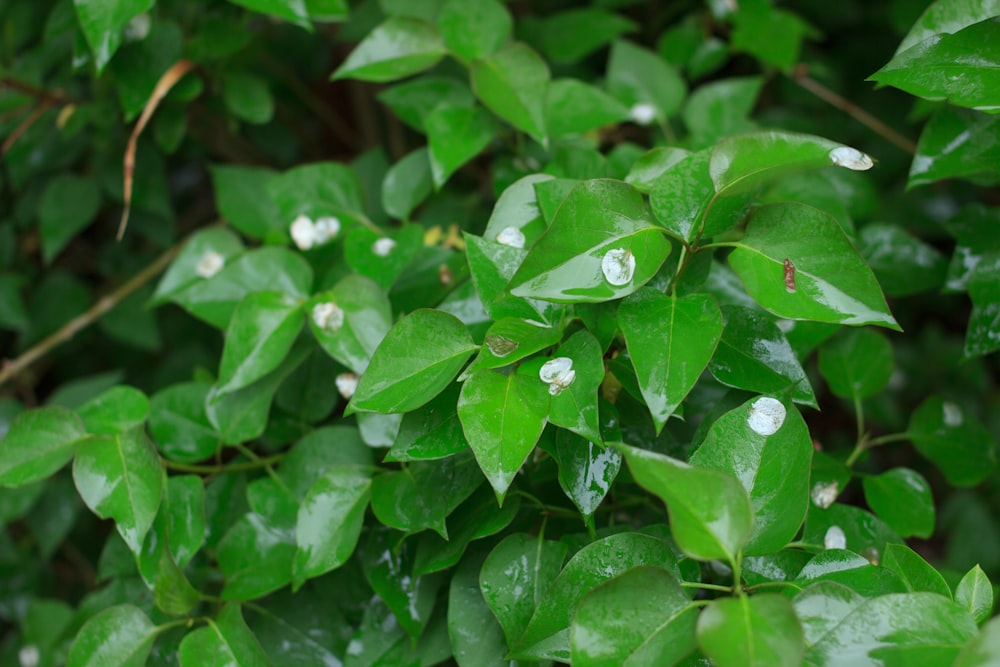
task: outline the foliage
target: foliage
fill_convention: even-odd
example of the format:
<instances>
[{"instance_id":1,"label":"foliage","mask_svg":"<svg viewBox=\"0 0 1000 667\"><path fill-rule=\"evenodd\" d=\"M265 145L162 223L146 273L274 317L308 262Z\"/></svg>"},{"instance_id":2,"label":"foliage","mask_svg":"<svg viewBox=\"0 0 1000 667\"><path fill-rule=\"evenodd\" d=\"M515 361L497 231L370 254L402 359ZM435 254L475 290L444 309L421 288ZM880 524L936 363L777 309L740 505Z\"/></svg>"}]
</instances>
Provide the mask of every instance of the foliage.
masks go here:
<instances>
[{"instance_id":1,"label":"foliage","mask_svg":"<svg viewBox=\"0 0 1000 667\"><path fill-rule=\"evenodd\" d=\"M994 353L1000 346L1000 140L1000 5L992 0L735 2L423 0L44 0L1 5L0 339L10 359L0 371L0 615L6 624L0 664L41 665L548 665L987 665L1000 663L1000 624L991 618L1000 558L995 442L1000 430Z\"/></svg>"}]
</instances>

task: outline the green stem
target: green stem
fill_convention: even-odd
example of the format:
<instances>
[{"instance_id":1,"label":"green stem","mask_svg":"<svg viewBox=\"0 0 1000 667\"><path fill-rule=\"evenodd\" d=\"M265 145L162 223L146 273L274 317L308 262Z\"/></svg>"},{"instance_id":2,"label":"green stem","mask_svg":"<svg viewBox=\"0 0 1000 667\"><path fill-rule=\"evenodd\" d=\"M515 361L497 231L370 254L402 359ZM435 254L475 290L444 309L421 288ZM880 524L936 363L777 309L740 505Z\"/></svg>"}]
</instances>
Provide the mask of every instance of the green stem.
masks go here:
<instances>
[{"instance_id":1,"label":"green stem","mask_svg":"<svg viewBox=\"0 0 1000 667\"><path fill-rule=\"evenodd\" d=\"M688 582L681 582L681 587L686 588L691 588L709 590L725 592L729 593L733 592L733 586L729 586L712 584L707 584L696 582Z\"/></svg>"},{"instance_id":2,"label":"green stem","mask_svg":"<svg viewBox=\"0 0 1000 667\"><path fill-rule=\"evenodd\" d=\"M907 432L890 434L871 439L868 442L868 446L872 447L901 441L910 440L913 436Z\"/></svg>"},{"instance_id":3,"label":"green stem","mask_svg":"<svg viewBox=\"0 0 1000 667\"><path fill-rule=\"evenodd\" d=\"M732 562L733 576L733 589L734 593L743 594L742 577L742 553L740 550L735 556Z\"/></svg>"},{"instance_id":4,"label":"green stem","mask_svg":"<svg viewBox=\"0 0 1000 667\"><path fill-rule=\"evenodd\" d=\"M820 551L824 550L824 546L805 542L797 541L795 542L790 542L785 545L784 549L795 548L800 549L808 551Z\"/></svg>"},{"instance_id":5,"label":"green stem","mask_svg":"<svg viewBox=\"0 0 1000 667\"><path fill-rule=\"evenodd\" d=\"M255 460L230 464L207 465L179 463L163 459L164 466L169 470L188 473L207 475L253 470L271 466L283 460L284 454L277 454L266 458L259 458Z\"/></svg>"},{"instance_id":6,"label":"green stem","mask_svg":"<svg viewBox=\"0 0 1000 667\"><path fill-rule=\"evenodd\" d=\"M765 582L747 587L747 591L751 591L762 588L777 587L790 587L795 589L801 591L803 587L798 585L793 582L779 581L774 581L770 582Z\"/></svg>"}]
</instances>

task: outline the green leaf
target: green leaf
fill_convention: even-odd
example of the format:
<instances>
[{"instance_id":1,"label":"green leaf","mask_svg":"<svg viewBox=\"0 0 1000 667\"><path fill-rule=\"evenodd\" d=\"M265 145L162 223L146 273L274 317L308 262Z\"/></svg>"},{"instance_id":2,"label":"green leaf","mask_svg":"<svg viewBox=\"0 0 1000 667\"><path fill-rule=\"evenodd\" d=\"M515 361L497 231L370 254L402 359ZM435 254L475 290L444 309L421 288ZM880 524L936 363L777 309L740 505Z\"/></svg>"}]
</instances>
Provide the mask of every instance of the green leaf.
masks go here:
<instances>
[{"instance_id":1,"label":"green leaf","mask_svg":"<svg viewBox=\"0 0 1000 667\"><path fill-rule=\"evenodd\" d=\"M897 574L908 591L915 592L925 591L937 594L949 599L952 597L951 590L940 573L919 555L907 546L899 544L889 544L882 555L880 565L885 568Z\"/></svg>"},{"instance_id":2,"label":"green leaf","mask_svg":"<svg viewBox=\"0 0 1000 667\"><path fill-rule=\"evenodd\" d=\"M946 229L956 240L956 247L952 255L945 287L947 291L965 291L977 266L989 255L1000 250L1000 238L993 232L1000 223L1000 208L992 208L977 204L973 204L965 207L946 222Z\"/></svg>"},{"instance_id":3,"label":"green leaf","mask_svg":"<svg viewBox=\"0 0 1000 667\"><path fill-rule=\"evenodd\" d=\"M805 517L809 502L809 473L813 450L812 441L806 424L796 409L768 397L757 397L719 417L711 426L705 439L690 459L691 465L727 473L737 478L749 495L754 511L754 523L751 535L743 550L747 555L762 555L775 552L795 537Z\"/></svg>"},{"instance_id":4,"label":"green leaf","mask_svg":"<svg viewBox=\"0 0 1000 667\"><path fill-rule=\"evenodd\" d=\"M966 573L955 588L955 600L962 606L967 609L978 625L985 622L991 617L994 604L994 591L989 579L978 564Z\"/></svg>"},{"instance_id":5,"label":"green leaf","mask_svg":"<svg viewBox=\"0 0 1000 667\"><path fill-rule=\"evenodd\" d=\"M863 485L866 502L871 509L902 537L916 536L927 539L933 534L935 519L935 509L930 487L926 479L916 471L902 467L892 469L880 474L863 478Z\"/></svg>"},{"instance_id":6,"label":"green leaf","mask_svg":"<svg viewBox=\"0 0 1000 667\"><path fill-rule=\"evenodd\" d=\"M306 0L228 0L255 12L272 15L305 27L309 27L308 14L306 6Z\"/></svg>"},{"instance_id":7,"label":"green leaf","mask_svg":"<svg viewBox=\"0 0 1000 667\"><path fill-rule=\"evenodd\" d=\"M683 297L668 296L655 289L642 289L621 303L618 313L619 324L624 335L641 390L658 433L694 386L712 357L722 333L722 315L714 298L706 294L694 294Z\"/></svg>"},{"instance_id":8,"label":"green leaf","mask_svg":"<svg viewBox=\"0 0 1000 667\"><path fill-rule=\"evenodd\" d=\"M375 28L351 53L346 60L332 75L332 79L352 78L366 81L385 82L407 77L430 68L446 54L445 44L434 26L420 19L399 16L390 18Z\"/></svg>"},{"instance_id":9,"label":"green leaf","mask_svg":"<svg viewBox=\"0 0 1000 667\"><path fill-rule=\"evenodd\" d=\"M747 119L755 104L763 82L762 77L744 77L719 80L701 86L690 95L683 109L682 118L694 138L696 147L710 146L723 137L748 132L756 128L754 124Z\"/></svg>"},{"instance_id":10,"label":"green leaf","mask_svg":"<svg viewBox=\"0 0 1000 667\"><path fill-rule=\"evenodd\" d=\"M676 237L690 243L699 238L708 238L721 233L740 223L746 217L752 198L748 195L718 198L709 170L712 151L706 149L675 161L650 183L650 204L657 221Z\"/></svg>"},{"instance_id":11,"label":"green leaf","mask_svg":"<svg viewBox=\"0 0 1000 667\"><path fill-rule=\"evenodd\" d=\"M548 129L551 136L556 138L585 133L601 127L626 120L629 116L628 108L612 97L598 88L573 78L565 78L552 81L548 89L545 114L548 120Z\"/></svg>"},{"instance_id":12,"label":"green leaf","mask_svg":"<svg viewBox=\"0 0 1000 667\"><path fill-rule=\"evenodd\" d=\"M825 509L815 504L809 511L801 539L810 544L824 544L831 528L836 527L844 533L846 548L871 560L877 562L888 544L893 543L899 544L904 541L893 530L878 517L861 507L843 504L838 502Z\"/></svg>"},{"instance_id":13,"label":"green leaf","mask_svg":"<svg viewBox=\"0 0 1000 667\"><path fill-rule=\"evenodd\" d=\"M549 659L568 661L570 657L570 642L569 631L575 609L586 594L592 589L634 567L647 566L662 568L679 575L675 556L666 543L657 538L637 533L621 533L590 543L575 554L545 592L520 639L511 648L511 654L522 659Z\"/></svg>"},{"instance_id":14,"label":"green leaf","mask_svg":"<svg viewBox=\"0 0 1000 667\"><path fill-rule=\"evenodd\" d=\"M39 233L42 245L42 253L45 263L50 263L76 235L93 222L99 210L101 202L101 191L98 183L92 179L68 174L54 178L45 188L39 208Z\"/></svg>"},{"instance_id":15,"label":"green leaf","mask_svg":"<svg viewBox=\"0 0 1000 667\"><path fill-rule=\"evenodd\" d=\"M996 446L989 432L979 421L960 406L937 396L930 396L912 413L907 431L914 445L923 456L933 462L944 475L950 484L957 486L974 486L990 476L996 464Z\"/></svg>"},{"instance_id":16,"label":"green leaf","mask_svg":"<svg viewBox=\"0 0 1000 667\"><path fill-rule=\"evenodd\" d=\"M898 330L899 326L891 314L874 276L835 220L825 213L804 205L787 203L764 206L750 220L746 233L729 257L729 262L751 296L764 307L780 317L856 325L875 324Z\"/></svg>"},{"instance_id":17,"label":"green leaf","mask_svg":"<svg viewBox=\"0 0 1000 667\"><path fill-rule=\"evenodd\" d=\"M886 595L869 600L857 606L806 651L805 664L820 664L835 667L839 666L925 664L952 664L964 644L976 634L976 627L970 616L957 603L933 593L907 593Z\"/></svg>"},{"instance_id":18,"label":"green leaf","mask_svg":"<svg viewBox=\"0 0 1000 667\"><path fill-rule=\"evenodd\" d=\"M205 493L202 478L195 475L170 476L167 481L167 519L170 551L179 568L184 568L198 552L204 543L206 526L205 513Z\"/></svg>"},{"instance_id":19,"label":"green leaf","mask_svg":"<svg viewBox=\"0 0 1000 667\"><path fill-rule=\"evenodd\" d=\"M472 454L466 450L457 455L434 461L416 461L402 470L377 476L372 483L372 509L377 519L387 526L408 533L416 533L430 528L447 540L448 534L445 519L476 490L483 480Z\"/></svg>"},{"instance_id":20,"label":"green leaf","mask_svg":"<svg viewBox=\"0 0 1000 667\"><path fill-rule=\"evenodd\" d=\"M432 193L434 184L430 166L430 158L427 148L420 148L411 152L394 164L386 174L382 184L381 197L382 206L391 217L404 221L409 220L412 212L418 206Z\"/></svg>"},{"instance_id":21,"label":"green leaf","mask_svg":"<svg viewBox=\"0 0 1000 667\"><path fill-rule=\"evenodd\" d=\"M298 499L303 498L316 482L330 469L335 466L370 467L373 463L372 451L361 439L357 429L347 426L323 426L312 431L292 446L284 458L278 471L278 475L293 496Z\"/></svg>"},{"instance_id":22,"label":"green leaf","mask_svg":"<svg viewBox=\"0 0 1000 667\"><path fill-rule=\"evenodd\" d=\"M460 452L468 447L457 412L457 401L461 386L456 384L450 386L424 406L404 415L396 438L384 461L395 461L433 460L447 457Z\"/></svg>"},{"instance_id":23,"label":"green leaf","mask_svg":"<svg viewBox=\"0 0 1000 667\"><path fill-rule=\"evenodd\" d=\"M264 667L271 664L258 641L244 621L240 604L230 603L222 608L217 619L208 621L207 626L188 633L181 642L178 655L181 667Z\"/></svg>"},{"instance_id":24,"label":"green leaf","mask_svg":"<svg viewBox=\"0 0 1000 667\"><path fill-rule=\"evenodd\" d=\"M851 329L822 344L819 353L819 369L834 394L842 398L859 401L877 394L887 386L895 368L892 346L885 335L870 329Z\"/></svg>"},{"instance_id":25,"label":"green leaf","mask_svg":"<svg viewBox=\"0 0 1000 667\"><path fill-rule=\"evenodd\" d=\"M805 647L804 636L794 609L788 599L778 594L762 594L751 597L744 595L734 598L722 598L714 600L706 607L699 617L696 631L699 648L719 667L750 667L779 666L796 667L801 665Z\"/></svg>"},{"instance_id":26,"label":"green leaf","mask_svg":"<svg viewBox=\"0 0 1000 667\"><path fill-rule=\"evenodd\" d=\"M660 454L624 445L615 445L627 461L633 477L638 484L663 500L667 506L672 534L680 549L689 556L698 560L733 560L751 535L753 524L753 509L750 498L738 480L729 475L713 470L698 468Z\"/></svg>"},{"instance_id":27,"label":"green leaf","mask_svg":"<svg viewBox=\"0 0 1000 667\"><path fill-rule=\"evenodd\" d=\"M337 162L318 162L295 167L277 176L267 184L267 193L278 209L281 220L289 227L300 214L316 220L325 217L336 216L338 223L345 223L348 219L363 220L365 195L358 175L350 166ZM263 289L276 289L272 286Z\"/></svg>"},{"instance_id":28,"label":"green leaf","mask_svg":"<svg viewBox=\"0 0 1000 667\"><path fill-rule=\"evenodd\" d=\"M59 407L45 407L20 413L15 417L0 444L0 485L10 487L20 487L49 477L65 465L73 456L79 441L87 435L83 422L73 411Z\"/></svg>"},{"instance_id":29,"label":"green leaf","mask_svg":"<svg viewBox=\"0 0 1000 667\"><path fill-rule=\"evenodd\" d=\"M594 336L586 331L579 331L566 340L555 353L555 357L564 357L572 360L572 367L575 373L575 378L568 388L551 397L548 419L550 423L570 430L593 442L599 443L603 441L599 421L597 391L605 376L605 370L601 345Z\"/></svg>"},{"instance_id":30,"label":"green leaf","mask_svg":"<svg viewBox=\"0 0 1000 667\"><path fill-rule=\"evenodd\" d=\"M279 292L294 298L308 297L313 281L312 269L302 256L285 248L275 247L265 247L242 254L208 279L195 283L171 298L195 316L220 329L226 328L238 304L249 294L255 292Z\"/></svg>"},{"instance_id":31,"label":"green leaf","mask_svg":"<svg viewBox=\"0 0 1000 667\"><path fill-rule=\"evenodd\" d=\"M497 128L493 118L483 107L455 106L443 103L429 113L424 121L428 138L431 169L435 186L440 189L456 170L483 151L495 137Z\"/></svg>"},{"instance_id":32,"label":"green leaf","mask_svg":"<svg viewBox=\"0 0 1000 667\"><path fill-rule=\"evenodd\" d=\"M477 370L503 367L525 358L558 343L562 337L562 328L557 326L540 326L536 323L518 318L502 318L492 324L486 333L480 353L467 368L464 375L466 376Z\"/></svg>"},{"instance_id":33,"label":"green leaf","mask_svg":"<svg viewBox=\"0 0 1000 667\"><path fill-rule=\"evenodd\" d=\"M996 91L1000 85L1000 18L995 17L966 26L952 34L936 34L895 55L889 63L867 79L896 87L913 95L934 101L947 101L952 104L1000 114L1000 94Z\"/></svg>"},{"instance_id":34,"label":"green leaf","mask_svg":"<svg viewBox=\"0 0 1000 667\"><path fill-rule=\"evenodd\" d=\"M732 47L749 53L768 65L787 70L797 63L802 40L811 30L809 25L797 15L783 9L774 7L764 0L755 0L741 3L733 18Z\"/></svg>"},{"instance_id":35,"label":"green leaf","mask_svg":"<svg viewBox=\"0 0 1000 667\"><path fill-rule=\"evenodd\" d=\"M283 522L277 522L255 512L250 512L231 524L216 549L218 568L226 582L220 596L226 600L246 600L258 598L285 586L292 581L292 571L296 550L294 525L290 526Z\"/></svg>"},{"instance_id":36,"label":"green leaf","mask_svg":"<svg viewBox=\"0 0 1000 667\"><path fill-rule=\"evenodd\" d=\"M169 549L171 538L170 527L166 512L170 512L169 500L165 498L151 529L146 535L142 550L135 555L136 566L143 581L152 594L152 598L158 609L168 614L178 616L188 614L200 600L200 594L194 589L173 557ZM194 478L195 483L200 485L200 478ZM188 508L181 508L182 512Z\"/></svg>"},{"instance_id":37,"label":"green leaf","mask_svg":"<svg viewBox=\"0 0 1000 667\"><path fill-rule=\"evenodd\" d=\"M259 240L272 240L276 242L285 242L288 234L287 227L288 222L282 219L277 207L268 195L269 184L275 179L277 173L265 168L224 165L213 165L210 170L216 198L216 205L220 214L228 223L247 236Z\"/></svg>"},{"instance_id":38,"label":"green leaf","mask_svg":"<svg viewBox=\"0 0 1000 667\"><path fill-rule=\"evenodd\" d=\"M545 105L550 78L549 69L545 62L533 49L523 43L515 42L504 47L488 58L474 61L470 67L470 77L474 94L495 114L515 127L527 133L540 143L545 144L547 140Z\"/></svg>"},{"instance_id":39,"label":"green leaf","mask_svg":"<svg viewBox=\"0 0 1000 667\"><path fill-rule=\"evenodd\" d=\"M890 296L908 296L941 288L944 281L948 263L944 255L934 247L913 236L900 226L876 223L865 226L861 231L858 240L859 250L874 272L884 292Z\"/></svg>"},{"instance_id":40,"label":"green leaf","mask_svg":"<svg viewBox=\"0 0 1000 667\"><path fill-rule=\"evenodd\" d=\"M273 119L275 102L267 81L248 72L238 70L229 72L225 75L222 81L223 99L228 110L235 117L248 123L255 124L267 124Z\"/></svg>"},{"instance_id":41,"label":"green leaf","mask_svg":"<svg viewBox=\"0 0 1000 667\"><path fill-rule=\"evenodd\" d=\"M934 114L924 127L920 137L907 182L908 188L929 184L948 178L962 178L992 184L1000 181L1000 170L997 166L995 154L990 154L1000 139L1000 117L945 105Z\"/></svg>"},{"instance_id":42,"label":"green leaf","mask_svg":"<svg viewBox=\"0 0 1000 667\"><path fill-rule=\"evenodd\" d=\"M367 368L371 358L378 346L392 327L391 305L383 290L374 282L362 276L350 275L339 281L330 291L318 294L306 304L306 311L309 315L309 324L314 336L329 355L358 374L363 374Z\"/></svg>"},{"instance_id":43,"label":"green leaf","mask_svg":"<svg viewBox=\"0 0 1000 667\"><path fill-rule=\"evenodd\" d=\"M408 412L425 404L444 389L454 378L477 348L465 326L456 317L440 311L420 309L401 319L387 334L377 349L354 394L349 407L354 410L379 412L384 414Z\"/></svg>"},{"instance_id":44,"label":"green leaf","mask_svg":"<svg viewBox=\"0 0 1000 667\"><path fill-rule=\"evenodd\" d=\"M297 547L293 568L293 588L299 589L306 579L318 576L343 565L353 553L360 535L365 511L369 502L372 483L368 473L354 466L336 465L330 467L312 486L303 499L299 509L296 530Z\"/></svg>"},{"instance_id":45,"label":"green leaf","mask_svg":"<svg viewBox=\"0 0 1000 667\"><path fill-rule=\"evenodd\" d=\"M768 131L737 136L722 140L715 145L711 153L710 172L717 193L721 196L729 196L753 191L766 182L781 176L829 166L842 166L849 169L864 171L874 166L871 158L857 150L818 136L785 132Z\"/></svg>"},{"instance_id":46,"label":"green leaf","mask_svg":"<svg viewBox=\"0 0 1000 667\"><path fill-rule=\"evenodd\" d=\"M874 566L869 560L853 552L841 549L828 549L819 553L801 569L795 582L797 586L804 587L813 582L835 583L843 585L865 597L875 597L906 591L906 587L897 575L887 568Z\"/></svg>"},{"instance_id":47,"label":"green leaf","mask_svg":"<svg viewBox=\"0 0 1000 667\"><path fill-rule=\"evenodd\" d=\"M214 275L216 268L220 269L242 252L244 248L241 240L229 230L221 227L214 227L197 231L191 235L160 281L152 300L154 306L165 302L192 285ZM221 209L223 200L220 192L218 205Z\"/></svg>"},{"instance_id":48,"label":"green leaf","mask_svg":"<svg viewBox=\"0 0 1000 667\"><path fill-rule=\"evenodd\" d=\"M673 574L661 568L645 566L630 569L591 591L583 598L576 610L571 629L572 664L582 667L616 667L622 665L671 667L695 650L694 632L698 611L689 606L689 599Z\"/></svg>"},{"instance_id":49,"label":"green leaf","mask_svg":"<svg viewBox=\"0 0 1000 667\"><path fill-rule=\"evenodd\" d=\"M448 0L442 4L437 20L437 25L445 44L451 52L464 60L469 61L487 57L495 53L510 37L513 20L505 5L497 0Z\"/></svg>"},{"instance_id":50,"label":"green leaf","mask_svg":"<svg viewBox=\"0 0 1000 667\"><path fill-rule=\"evenodd\" d=\"M954 662L952 667L989 667L1000 659L1000 619L993 619L984 626L980 634L968 642Z\"/></svg>"},{"instance_id":51,"label":"green leaf","mask_svg":"<svg viewBox=\"0 0 1000 667\"><path fill-rule=\"evenodd\" d=\"M547 58L558 64L566 64L575 63L619 37L623 34L636 31L638 27L634 22L618 14L599 7L563 10L546 17L539 28L542 49Z\"/></svg>"},{"instance_id":52,"label":"green leaf","mask_svg":"<svg viewBox=\"0 0 1000 667\"><path fill-rule=\"evenodd\" d=\"M629 109L634 119L638 121L644 120L638 107L643 104L651 106L657 120L663 122L677 114L681 107L687 91L686 86L676 70L657 54L626 41L619 40L612 44L605 81L609 92Z\"/></svg>"},{"instance_id":53,"label":"green leaf","mask_svg":"<svg viewBox=\"0 0 1000 667\"><path fill-rule=\"evenodd\" d=\"M450 583L447 604L448 628L455 660L460 667L505 667L509 661L502 660L507 652L503 631L483 597L479 587L479 575L486 554L471 554L455 569Z\"/></svg>"},{"instance_id":54,"label":"green leaf","mask_svg":"<svg viewBox=\"0 0 1000 667\"><path fill-rule=\"evenodd\" d=\"M466 83L453 78L433 76L423 76L390 87L378 94L378 99L390 107L403 122L422 134L427 134L425 123L428 116L437 106L445 106L451 108L470 108L474 106L475 100L473 93Z\"/></svg>"},{"instance_id":55,"label":"green leaf","mask_svg":"<svg viewBox=\"0 0 1000 667\"><path fill-rule=\"evenodd\" d=\"M830 581L821 581L809 585L797 593L793 599L793 605L802 627L806 643L811 646L832 629L855 608L865 601L864 597L842 584Z\"/></svg>"},{"instance_id":56,"label":"green leaf","mask_svg":"<svg viewBox=\"0 0 1000 667\"><path fill-rule=\"evenodd\" d=\"M564 492L573 502L585 519L590 519L609 491L621 467L621 455L612 448L605 448L576 434L563 430L556 434L556 447L559 469L559 482Z\"/></svg>"},{"instance_id":57,"label":"green leaf","mask_svg":"<svg viewBox=\"0 0 1000 667\"><path fill-rule=\"evenodd\" d=\"M1000 276L1000 253L994 252L984 256L973 270L968 282L968 291L974 306L969 321L964 350L965 357L970 358L990 353L1000 348L1000 343L997 339L997 322L1000 317L1000 289L997 281Z\"/></svg>"},{"instance_id":58,"label":"green leaf","mask_svg":"<svg viewBox=\"0 0 1000 667\"><path fill-rule=\"evenodd\" d=\"M315 22L339 22L348 19L350 8L347 0L304 0L311 20Z\"/></svg>"},{"instance_id":59,"label":"green leaf","mask_svg":"<svg viewBox=\"0 0 1000 667\"><path fill-rule=\"evenodd\" d=\"M396 543L396 534L386 530L375 530L370 533L368 542L363 549L363 564L365 576L377 596L384 600L410 638L415 641L423 634L430 621L438 590L444 582L444 578L438 574L412 576L412 542Z\"/></svg>"},{"instance_id":60,"label":"green leaf","mask_svg":"<svg viewBox=\"0 0 1000 667\"><path fill-rule=\"evenodd\" d=\"M479 578L479 582L483 597L502 627L508 646L512 645L522 636L546 590L559 573L567 550L565 544L522 533L510 534L492 550L483 565Z\"/></svg>"},{"instance_id":61,"label":"green leaf","mask_svg":"<svg viewBox=\"0 0 1000 667\"><path fill-rule=\"evenodd\" d=\"M1000 4L995 0L939 0L928 5L897 48L896 55L937 34L953 34L972 24L1000 15Z\"/></svg>"},{"instance_id":62,"label":"green leaf","mask_svg":"<svg viewBox=\"0 0 1000 667\"><path fill-rule=\"evenodd\" d=\"M649 150L634 162L624 181L642 192L647 194L651 192L657 179L673 166L692 154L683 148L672 147L657 147ZM653 207L654 214L659 215L655 207Z\"/></svg>"},{"instance_id":63,"label":"green leaf","mask_svg":"<svg viewBox=\"0 0 1000 667\"><path fill-rule=\"evenodd\" d=\"M206 400L211 387L206 383L191 382L171 386L153 395L150 402L149 429L160 451L171 460L184 463L191 463L207 459L219 449L220 437L210 422L206 410Z\"/></svg>"},{"instance_id":64,"label":"green leaf","mask_svg":"<svg viewBox=\"0 0 1000 667\"><path fill-rule=\"evenodd\" d=\"M719 344L709 364L709 370L718 381L728 386L763 393L780 394L789 390L793 401L817 408L816 399L809 381L795 353L784 334L771 317L756 310L730 305L721 309L725 324Z\"/></svg>"},{"instance_id":65,"label":"green leaf","mask_svg":"<svg viewBox=\"0 0 1000 667\"><path fill-rule=\"evenodd\" d=\"M465 435L480 467L493 488L501 505L509 486L520 468L533 449L544 428L549 405L549 396L544 384L539 378L513 373L505 376L490 369L474 372L465 382L458 401L458 413Z\"/></svg>"},{"instance_id":66,"label":"green leaf","mask_svg":"<svg viewBox=\"0 0 1000 667\"><path fill-rule=\"evenodd\" d=\"M359 227L352 230L345 240L344 250L348 264L356 273L372 280L384 289L388 290L417 256L423 246L424 228L419 225L407 224L398 229L393 236L387 236L367 227Z\"/></svg>"},{"instance_id":67,"label":"green leaf","mask_svg":"<svg viewBox=\"0 0 1000 667\"><path fill-rule=\"evenodd\" d=\"M91 617L79 630L70 648L66 663L68 667L138 667L144 664L158 633L157 629L142 610L132 605L125 604L108 608Z\"/></svg>"},{"instance_id":68,"label":"green leaf","mask_svg":"<svg viewBox=\"0 0 1000 667\"><path fill-rule=\"evenodd\" d=\"M155 0L74 0L73 2L81 29L93 54L96 70L99 75L122 43L123 32L127 24L135 17L150 10L155 5Z\"/></svg>"},{"instance_id":69,"label":"green leaf","mask_svg":"<svg viewBox=\"0 0 1000 667\"><path fill-rule=\"evenodd\" d=\"M126 385L119 385L100 394L81 406L77 411L87 431L92 434L113 434L123 432L144 422L149 412L150 404L147 396L137 389Z\"/></svg>"},{"instance_id":70,"label":"green leaf","mask_svg":"<svg viewBox=\"0 0 1000 667\"><path fill-rule=\"evenodd\" d=\"M256 292L247 295L237 306L227 328L225 344L220 364L219 375L214 396L219 397L250 385L275 370L288 354L302 327L302 313L300 304L288 296L278 292Z\"/></svg>"},{"instance_id":71,"label":"green leaf","mask_svg":"<svg viewBox=\"0 0 1000 667\"><path fill-rule=\"evenodd\" d=\"M635 291L653 277L670 251L670 245L653 223L640 193L623 182L607 179L596 179L577 184L562 204L547 231L532 248L511 281L512 293L517 296L569 302L594 302L623 297Z\"/></svg>"},{"instance_id":72,"label":"green leaf","mask_svg":"<svg viewBox=\"0 0 1000 667\"><path fill-rule=\"evenodd\" d=\"M101 518L113 518L117 529L133 553L139 553L145 536L152 524L160 505L164 474L161 462L151 444L141 429L137 428L120 435L92 437L81 442L76 453L73 468L73 479L82 499L93 512Z\"/></svg>"}]
</instances>

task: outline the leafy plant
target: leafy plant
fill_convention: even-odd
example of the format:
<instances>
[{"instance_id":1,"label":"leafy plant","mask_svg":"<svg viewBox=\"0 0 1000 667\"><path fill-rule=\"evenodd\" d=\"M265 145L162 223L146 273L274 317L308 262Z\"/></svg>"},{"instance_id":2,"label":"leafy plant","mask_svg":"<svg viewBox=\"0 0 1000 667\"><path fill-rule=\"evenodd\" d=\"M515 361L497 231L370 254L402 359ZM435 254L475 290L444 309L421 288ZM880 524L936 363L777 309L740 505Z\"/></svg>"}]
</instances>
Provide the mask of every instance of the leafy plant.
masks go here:
<instances>
[{"instance_id":1,"label":"leafy plant","mask_svg":"<svg viewBox=\"0 0 1000 667\"><path fill-rule=\"evenodd\" d=\"M41 665L512 665L991 665L1000 661L1000 624L991 620L1000 549L997 520L995 351L1000 347L1000 248L997 209L1000 10L993 1L892 2L889 13L863 3L645 3L640 1L334 0L47 0L3 5L0 108L4 197L0 201L0 335L11 357L0 370L0 473L2 664Z\"/></svg>"}]
</instances>

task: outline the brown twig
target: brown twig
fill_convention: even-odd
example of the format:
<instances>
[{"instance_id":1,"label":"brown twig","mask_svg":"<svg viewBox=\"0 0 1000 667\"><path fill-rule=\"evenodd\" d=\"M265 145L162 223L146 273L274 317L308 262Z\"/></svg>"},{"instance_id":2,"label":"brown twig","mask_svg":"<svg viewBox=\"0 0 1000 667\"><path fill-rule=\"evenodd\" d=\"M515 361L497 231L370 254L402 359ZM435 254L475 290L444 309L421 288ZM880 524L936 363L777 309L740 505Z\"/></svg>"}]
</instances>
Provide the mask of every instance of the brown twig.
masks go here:
<instances>
[{"instance_id":1,"label":"brown twig","mask_svg":"<svg viewBox=\"0 0 1000 667\"><path fill-rule=\"evenodd\" d=\"M13 130L0 147L0 156L4 155L11 149L18 139L48 111L53 105L48 102L43 102L37 107Z\"/></svg>"},{"instance_id":2,"label":"brown twig","mask_svg":"<svg viewBox=\"0 0 1000 667\"><path fill-rule=\"evenodd\" d=\"M790 78L800 86L853 118L908 153L915 154L917 150L916 144L893 129L860 107L808 76L808 66L804 64L799 64L791 71Z\"/></svg>"},{"instance_id":3,"label":"brown twig","mask_svg":"<svg viewBox=\"0 0 1000 667\"><path fill-rule=\"evenodd\" d=\"M139 288L163 271L178 252L183 241L167 250L149 265L110 293L101 298L82 314L69 321L58 330L35 345L13 360L5 360L0 368L0 387L59 345L70 340L79 332L92 324Z\"/></svg>"},{"instance_id":4,"label":"brown twig","mask_svg":"<svg viewBox=\"0 0 1000 667\"><path fill-rule=\"evenodd\" d=\"M123 237L130 213L136 149L138 139L162 99L183 76L196 66L194 62L187 60L180 60L172 66L160 77L137 122L129 139L124 158L124 179L123 190L124 208L116 239L120 241Z\"/></svg>"},{"instance_id":5,"label":"brown twig","mask_svg":"<svg viewBox=\"0 0 1000 667\"><path fill-rule=\"evenodd\" d=\"M74 103L73 99L62 94L61 91L51 92L16 80L9 77L0 79L0 86L8 88L35 98L40 101L48 103L51 105L64 105Z\"/></svg>"}]
</instances>

